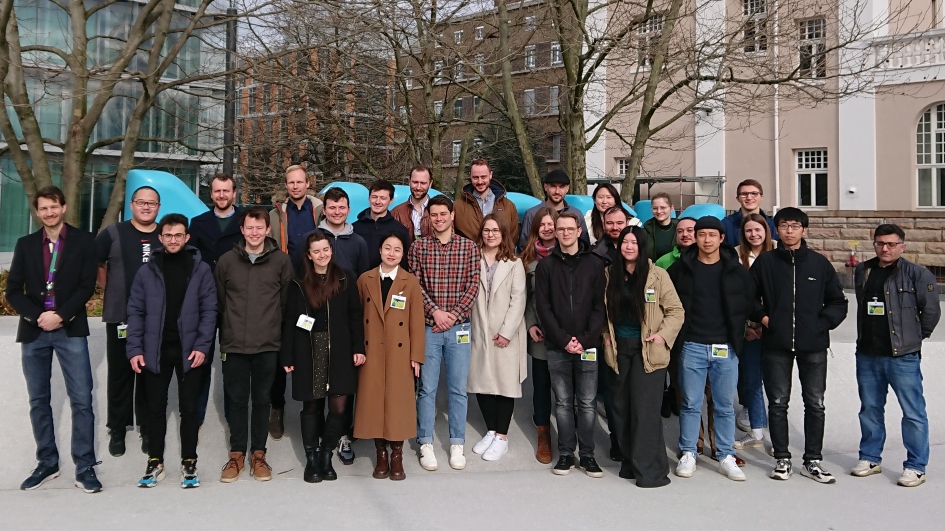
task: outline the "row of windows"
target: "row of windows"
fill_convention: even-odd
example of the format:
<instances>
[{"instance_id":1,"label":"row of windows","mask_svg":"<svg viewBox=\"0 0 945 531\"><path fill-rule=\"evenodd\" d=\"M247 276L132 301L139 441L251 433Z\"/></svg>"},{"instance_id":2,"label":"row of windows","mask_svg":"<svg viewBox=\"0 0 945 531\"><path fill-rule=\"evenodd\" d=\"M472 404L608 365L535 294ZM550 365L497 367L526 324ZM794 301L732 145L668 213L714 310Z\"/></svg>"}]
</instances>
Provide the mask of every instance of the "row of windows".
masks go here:
<instances>
[{"instance_id":1,"label":"row of windows","mask_svg":"<svg viewBox=\"0 0 945 531\"><path fill-rule=\"evenodd\" d=\"M528 16L524 18L524 25L526 30L533 31L537 28L537 21L535 16ZM465 32L464 30L455 30L453 33L453 43L457 45L463 45ZM482 41L485 37L485 27L480 25L474 28L474 37L475 41ZM441 34L436 42L436 47L440 47L443 41L443 37Z\"/></svg>"},{"instance_id":2,"label":"row of windows","mask_svg":"<svg viewBox=\"0 0 945 531\"><path fill-rule=\"evenodd\" d=\"M518 101L520 114L527 116L542 115L559 115L560 90L559 86L550 86L523 90ZM481 110L481 98L477 96L457 97L453 103L452 118L456 119L473 116ZM444 100L435 100L434 105L434 114L436 119L443 119ZM406 107L401 107L401 114L406 113Z\"/></svg>"},{"instance_id":3,"label":"row of windows","mask_svg":"<svg viewBox=\"0 0 945 531\"><path fill-rule=\"evenodd\" d=\"M548 141L546 157L546 162L559 162L561 159L562 137L562 133L556 133L549 136ZM451 143L451 164L455 165L459 164L462 152L463 140L453 140ZM482 147L482 140L476 137L473 141L473 149L479 151Z\"/></svg>"},{"instance_id":4,"label":"row of windows","mask_svg":"<svg viewBox=\"0 0 945 531\"><path fill-rule=\"evenodd\" d=\"M451 78L456 81L463 81L470 77L476 77L492 74L484 53L477 53L471 65L464 60L456 58L449 67L445 60L436 60L433 65L434 75L434 83L445 83ZM546 51L548 62L543 61L541 48L546 46L534 45L525 46L520 65L512 65L520 69L531 70L545 66L559 66L563 64L563 60L560 42L547 43ZM405 88L409 90L414 87L414 71L413 67L407 67L403 71Z\"/></svg>"}]
</instances>

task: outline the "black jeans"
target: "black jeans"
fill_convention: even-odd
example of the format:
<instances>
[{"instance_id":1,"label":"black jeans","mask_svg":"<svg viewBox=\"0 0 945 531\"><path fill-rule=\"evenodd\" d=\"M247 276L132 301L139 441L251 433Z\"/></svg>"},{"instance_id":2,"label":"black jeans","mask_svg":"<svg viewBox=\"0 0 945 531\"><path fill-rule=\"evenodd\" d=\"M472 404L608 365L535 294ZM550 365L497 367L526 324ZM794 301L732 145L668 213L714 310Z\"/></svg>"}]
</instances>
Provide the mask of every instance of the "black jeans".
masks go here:
<instances>
[{"instance_id":1,"label":"black jeans","mask_svg":"<svg viewBox=\"0 0 945 531\"><path fill-rule=\"evenodd\" d=\"M607 422L607 429L610 433L612 441L616 439L614 434L615 430L612 421L614 414L614 396L612 387L613 383L613 371L608 368L602 356L598 357L598 392L597 399L603 403Z\"/></svg>"},{"instance_id":2,"label":"black jeans","mask_svg":"<svg viewBox=\"0 0 945 531\"><path fill-rule=\"evenodd\" d=\"M580 457L593 457L595 447L594 434L597 417L595 401L597 393L598 365L596 361L581 361L581 355L568 353L562 350L548 349L548 364L556 400L555 414L558 431L558 448L560 456L573 456L580 442ZM575 423L575 404L577 411Z\"/></svg>"},{"instance_id":3,"label":"black jeans","mask_svg":"<svg viewBox=\"0 0 945 531\"><path fill-rule=\"evenodd\" d=\"M547 360L531 357L532 366L531 371L533 390L533 407L534 411L533 418L535 425L545 427L550 426L550 421L552 409L552 392L551 379Z\"/></svg>"},{"instance_id":4,"label":"black jeans","mask_svg":"<svg viewBox=\"0 0 945 531\"><path fill-rule=\"evenodd\" d=\"M142 379L132 368L126 355L126 346L127 340L118 338L118 324L110 323L106 325L107 392L107 412L106 425L109 430L119 432L135 424L135 418L142 434L147 433L146 429L148 410Z\"/></svg>"},{"instance_id":5,"label":"black jeans","mask_svg":"<svg viewBox=\"0 0 945 531\"><path fill-rule=\"evenodd\" d=\"M487 430L492 431L504 435L508 434L510 424L514 409L514 398L508 397L481 393L477 395L477 400L486 423Z\"/></svg>"},{"instance_id":6,"label":"black jeans","mask_svg":"<svg viewBox=\"0 0 945 531\"><path fill-rule=\"evenodd\" d=\"M274 409L284 409L286 402L285 394L287 387L287 374L282 370L276 372L274 375L270 391L270 395L271 407Z\"/></svg>"},{"instance_id":7,"label":"black jeans","mask_svg":"<svg viewBox=\"0 0 945 531\"><path fill-rule=\"evenodd\" d=\"M277 368L277 352L265 352L254 354L237 354L227 353L223 364L224 388L229 402L230 452L246 452L248 438L250 443L250 452L261 450L265 452L268 435L268 423L270 412L270 395L273 378ZM246 422L249 412L248 403L252 401L251 423Z\"/></svg>"},{"instance_id":8,"label":"black jeans","mask_svg":"<svg viewBox=\"0 0 945 531\"><path fill-rule=\"evenodd\" d=\"M167 417L166 412L169 386L175 371L177 375L180 421L181 459L198 459L196 450L199 425L199 421L197 413L199 396L203 386L204 376L210 370L206 361L197 368L193 368L185 373L183 369L183 357L179 344L162 348L159 373L155 374L146 367L142 370L141 375L149 409L148 430L148 449L149 457L164 460L165 442L167 427Z\"/></svg>"},{"instance_id":9,"label":"black jeans","mask_svg":"<svg viewBox=\"0 0 945 531\"><path fill-rule=\"evenodd\" d=\"M827 351L803 353L778 350L765 350L762 362L765 388L768 399L768 419L772 445L775 459L790 459L791 454L788 448L789 442L789 427L787 415L791 392L794 362L796 358L804 405L804 430L805 440L804 463L822 459L825 417L824 399L826 387L827 363Z\"/></svg>"}]
</instances>

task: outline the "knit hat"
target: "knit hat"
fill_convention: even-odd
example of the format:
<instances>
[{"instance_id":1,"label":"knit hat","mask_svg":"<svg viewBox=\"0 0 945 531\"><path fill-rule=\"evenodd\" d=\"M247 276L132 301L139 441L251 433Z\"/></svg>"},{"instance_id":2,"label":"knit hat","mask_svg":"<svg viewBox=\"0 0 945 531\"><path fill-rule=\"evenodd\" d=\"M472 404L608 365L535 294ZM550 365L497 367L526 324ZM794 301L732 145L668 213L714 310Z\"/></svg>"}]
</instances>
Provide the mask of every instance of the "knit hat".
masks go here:
<instances>
[{"instance_id":1,"label":"knit hat","mask_svg":"<svg viewBox=\"0 0 945 531\"><path fill-rule=\"evenodd\" d=\"M565 171L558 169L550 171L546 174L542 180L542 184L563 184L570 185L570 181L569 177Z\"/></svg>"},{"instance_id":2,"label":"knit hat","mask_svg":"<svg viewBox=\"0 0 945 531\"><path fill-rule=\"evenodd\" d=\"M705 216L698 219L695 226L695 232L704 229L713 229L718 230L719 234L724 234L725 231L722 222L717 218L713 216Z\"/></svg>"}]
</instances>

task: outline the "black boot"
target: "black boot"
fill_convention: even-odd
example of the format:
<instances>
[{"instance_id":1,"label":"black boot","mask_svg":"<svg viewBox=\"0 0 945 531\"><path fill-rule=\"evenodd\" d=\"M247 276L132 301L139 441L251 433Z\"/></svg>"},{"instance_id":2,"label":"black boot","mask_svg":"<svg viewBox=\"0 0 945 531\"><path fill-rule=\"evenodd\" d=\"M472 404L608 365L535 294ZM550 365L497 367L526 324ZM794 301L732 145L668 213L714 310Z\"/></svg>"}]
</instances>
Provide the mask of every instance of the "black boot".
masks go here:
<instances>
[{"instance_id":1,"label":"black boot","mask_svg":"<svg viewBox=\"0 0 945 531\"><path fill-rule=\"evenodd\" d=\"M317 461L317 448L305 447L306 463L303 476L304 481L310 483L317 483L322 481Z\"/></svg>"},{"instance_id":2,"label":"black boot","mask_svg":"<svg viewBox=\"0 0 945 531\"><path fill-rule=\"evenodd\" d=\"M332 481L337 479L337 474L333 468L332 463L333 450L323 447L318 449L318 467L321 478L327 481Z\"/></svg>"},{"instance_id":3,"label":"black boot","mask_svg":"<svg viewBox=\"0 0 945 531\"><path fill-rule=\"evenodd\" d=\"M318 439L319 433L320 415L309 415L302 413L300 417L303 445L306 457L306 464L303 476L305 482L312 483L317 483L322 481L317 462Z\"/></svg>"}]
</instances>

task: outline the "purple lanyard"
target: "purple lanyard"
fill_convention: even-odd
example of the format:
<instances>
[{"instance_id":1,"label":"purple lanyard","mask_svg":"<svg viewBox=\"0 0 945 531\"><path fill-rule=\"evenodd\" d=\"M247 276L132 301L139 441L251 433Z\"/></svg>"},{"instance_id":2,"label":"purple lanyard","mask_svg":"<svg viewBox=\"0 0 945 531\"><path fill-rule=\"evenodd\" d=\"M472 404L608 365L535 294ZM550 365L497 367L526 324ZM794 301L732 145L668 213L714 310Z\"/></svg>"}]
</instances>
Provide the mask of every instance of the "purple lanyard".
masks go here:
<instances>
[{"instance_id":1,"label":"purple lanyard","mask_svg":"<svg viewBox=\"0 0 945 531\"><path fill-rule=\"evenodd\" d=\"M50 265L47 277L47 291L52 290L54 277L55 275L58 252L60 247L61 239L57 239L57 241L55 242L50 261Z\"/></svg>"}]
</instances>

